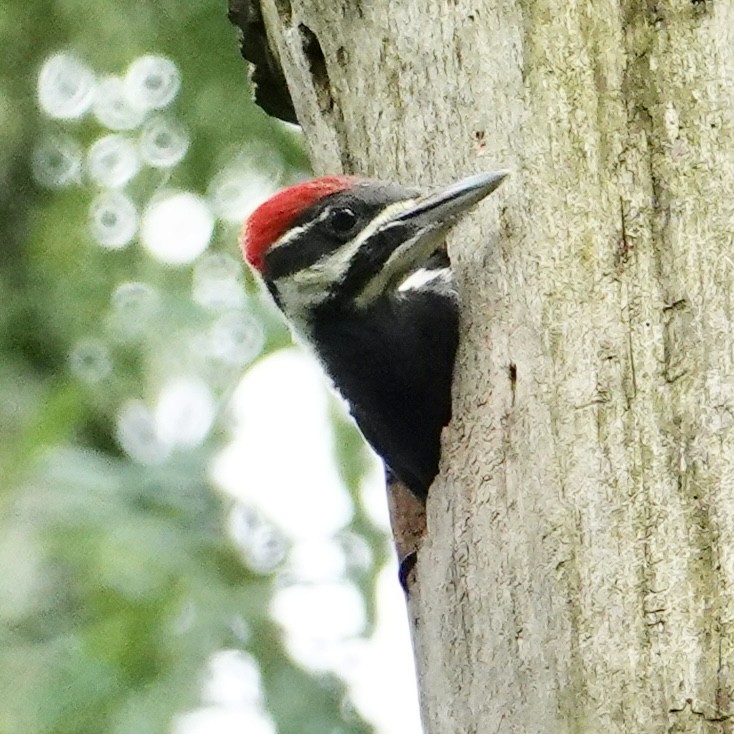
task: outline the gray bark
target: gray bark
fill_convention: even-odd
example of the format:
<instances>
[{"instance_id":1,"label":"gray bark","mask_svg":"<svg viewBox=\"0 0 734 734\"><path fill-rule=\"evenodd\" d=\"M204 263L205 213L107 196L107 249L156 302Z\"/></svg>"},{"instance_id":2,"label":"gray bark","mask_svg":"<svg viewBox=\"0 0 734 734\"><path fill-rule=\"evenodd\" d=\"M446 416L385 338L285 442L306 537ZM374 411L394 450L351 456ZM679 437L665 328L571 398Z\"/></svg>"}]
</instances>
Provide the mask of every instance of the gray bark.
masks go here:
<instances>
[{"instance_id":1,"label":"gray bark","mask_svg":"<svg viewBox=\"0 0 734 734\"><path fill-rule=\"evenodd\" d=\"M455 382L454 419L445 432L443 469L428 498L428 528L410 597L425 726L429 734L609 732L731 732L734 641L734 343L732 330L734 143L734 8L731 2L486 0L422 3L417 0L263 0L263 16L318 172L343 170L428 186L478 170L510 167L513 178L452 236L449 245L460 285L464 327Z\"/></svg>"}]
</instances>

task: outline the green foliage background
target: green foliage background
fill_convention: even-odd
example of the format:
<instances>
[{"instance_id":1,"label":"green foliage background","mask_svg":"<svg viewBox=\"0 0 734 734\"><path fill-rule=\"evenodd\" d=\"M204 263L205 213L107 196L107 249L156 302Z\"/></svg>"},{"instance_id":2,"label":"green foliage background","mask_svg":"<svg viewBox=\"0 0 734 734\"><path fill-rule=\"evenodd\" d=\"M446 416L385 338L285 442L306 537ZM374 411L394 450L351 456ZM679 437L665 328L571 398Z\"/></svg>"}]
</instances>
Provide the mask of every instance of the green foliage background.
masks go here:
<instances>
[{"instance_id":1,"label":"green foliage background","mask_svg":"<svg viewBox=\"0 0 734 734\"><path fill-rule=\"evenodd\" d=\"M87 181L64 189L46 190L33 181L31 153L42 136L66 129L86 147L104 132L90 116L75 124L51 121L40 113L36 98L38 72L47 55L68 49L101 74L120 74L141 53L163 54L177 63L183 82L174 110L191 135L191 149L166 184L201 193L231 152L247 141L267 141L286 161L285 177L308 167L296 132L268 118L250 102L244 65L222 0L43 1L9 0L0 5L3 62L0 66L0 558L0 734L167 732L175 715L201 704L202 672L211 653L222 648L245 649L259 660L267 709L282 734L332 734L371 731L345 704L342 682L302 670L286 656L280 632L267 613L278 569L264 574L248 568L222 528L229 502L211 488L206 467L226 437L219 424L201 448L175 453L162 466L142 466L127 458L115 439L114 421L122 401L131 396L151 398L176 360L183 338L207 326L209 315L191 299L191 267L168 268L155 261L136 244L116 252L97 247L88 233L87 211L97 189ZM163 301L154 328L135 344L111 344L112 370L102 381L86 384L68 368L72 347L84 338L107 339L104 323L116 285L129 280L152 283ZM384 561L384 540L360 510L357 493L364 457L360 440L337 411L337 449L347 491L353 492L356 510L349 531L366 538L375 548L372 566L351 572L371 610L374 573ZM254 298L251 306L267 328L266 352L288 343L289 335L279 321ZM219 223L210 249L237 256L236 230ZM143 173L128 188L142 209L157 183ZM232 372L211 385L223 397L239 375ZM197 612L182 631L181 620L192 607ZM238 620L250 631L242 635Z\"/></svg>"}]
</instances>

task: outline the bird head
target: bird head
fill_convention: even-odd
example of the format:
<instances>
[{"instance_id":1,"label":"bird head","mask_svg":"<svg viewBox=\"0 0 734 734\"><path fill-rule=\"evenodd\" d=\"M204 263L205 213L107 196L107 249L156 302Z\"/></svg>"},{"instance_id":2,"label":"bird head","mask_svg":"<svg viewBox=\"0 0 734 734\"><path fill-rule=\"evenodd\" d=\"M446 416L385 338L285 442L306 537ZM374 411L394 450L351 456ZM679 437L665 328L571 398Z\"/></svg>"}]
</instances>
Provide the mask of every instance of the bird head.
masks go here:
<instances>
[{"instance_id":1,"label":"bird head","mask_svg":"<svg viewBox=\"0 0 734 734\"><path fill-rule=\"evenodd\" d=\"M386 293L396 289L440 247L447 232L463 214L497 188L506 176L506 171L474 175L447 187L424 194L395 184L345 176L324 177L292 186L276 194L255 210L245 224L241 244L244 257L260 274L283 311L294 320L300 321L325 304L354 308L365 308Z\"/></svg>"}]
</instances>

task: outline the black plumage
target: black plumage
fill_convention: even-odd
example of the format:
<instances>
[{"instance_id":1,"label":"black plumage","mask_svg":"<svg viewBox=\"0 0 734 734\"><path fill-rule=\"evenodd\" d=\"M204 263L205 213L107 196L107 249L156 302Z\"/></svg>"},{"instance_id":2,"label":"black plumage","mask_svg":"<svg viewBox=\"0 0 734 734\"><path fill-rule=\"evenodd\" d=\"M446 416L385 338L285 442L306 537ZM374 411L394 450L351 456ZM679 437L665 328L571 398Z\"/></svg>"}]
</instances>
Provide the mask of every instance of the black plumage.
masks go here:
<instances>
[{"instance_id":1,"label":"black plumage","mask_svg":"<svg viewBox=\"0 0 734 734\"><path fill-rule=\"evenodd\" d=\"M458 311L455 297L448 287L442 290L426 288L390 293L365 309L352 309L335 306L315 315L311 340L325 368L350 406L352 414L365 437L393 473L421 498L425 498L429 487L438 470L441 430L449 421L451 413L451 383L458 338Z\"/></svg>"}]
</instances>

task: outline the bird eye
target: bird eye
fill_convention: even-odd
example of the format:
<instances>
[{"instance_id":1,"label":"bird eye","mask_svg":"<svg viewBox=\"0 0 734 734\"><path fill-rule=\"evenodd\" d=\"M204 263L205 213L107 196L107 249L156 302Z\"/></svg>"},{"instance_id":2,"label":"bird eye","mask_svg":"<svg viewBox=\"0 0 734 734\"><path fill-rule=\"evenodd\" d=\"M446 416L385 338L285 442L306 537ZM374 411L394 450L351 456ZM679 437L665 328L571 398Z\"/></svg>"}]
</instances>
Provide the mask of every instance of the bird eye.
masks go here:
<instances>
[{"instance_id":1,"label":"bird eye","mask_svg":"<svg viewBox=\"0 0 734 734\"><path fill-rule=\"evenodd\" d=\"M332 210L328 218L328 225L332 232L342 235L351 231L357 222L357 215L350 208L337 208Z\"/></svg>"}]
</instances>

